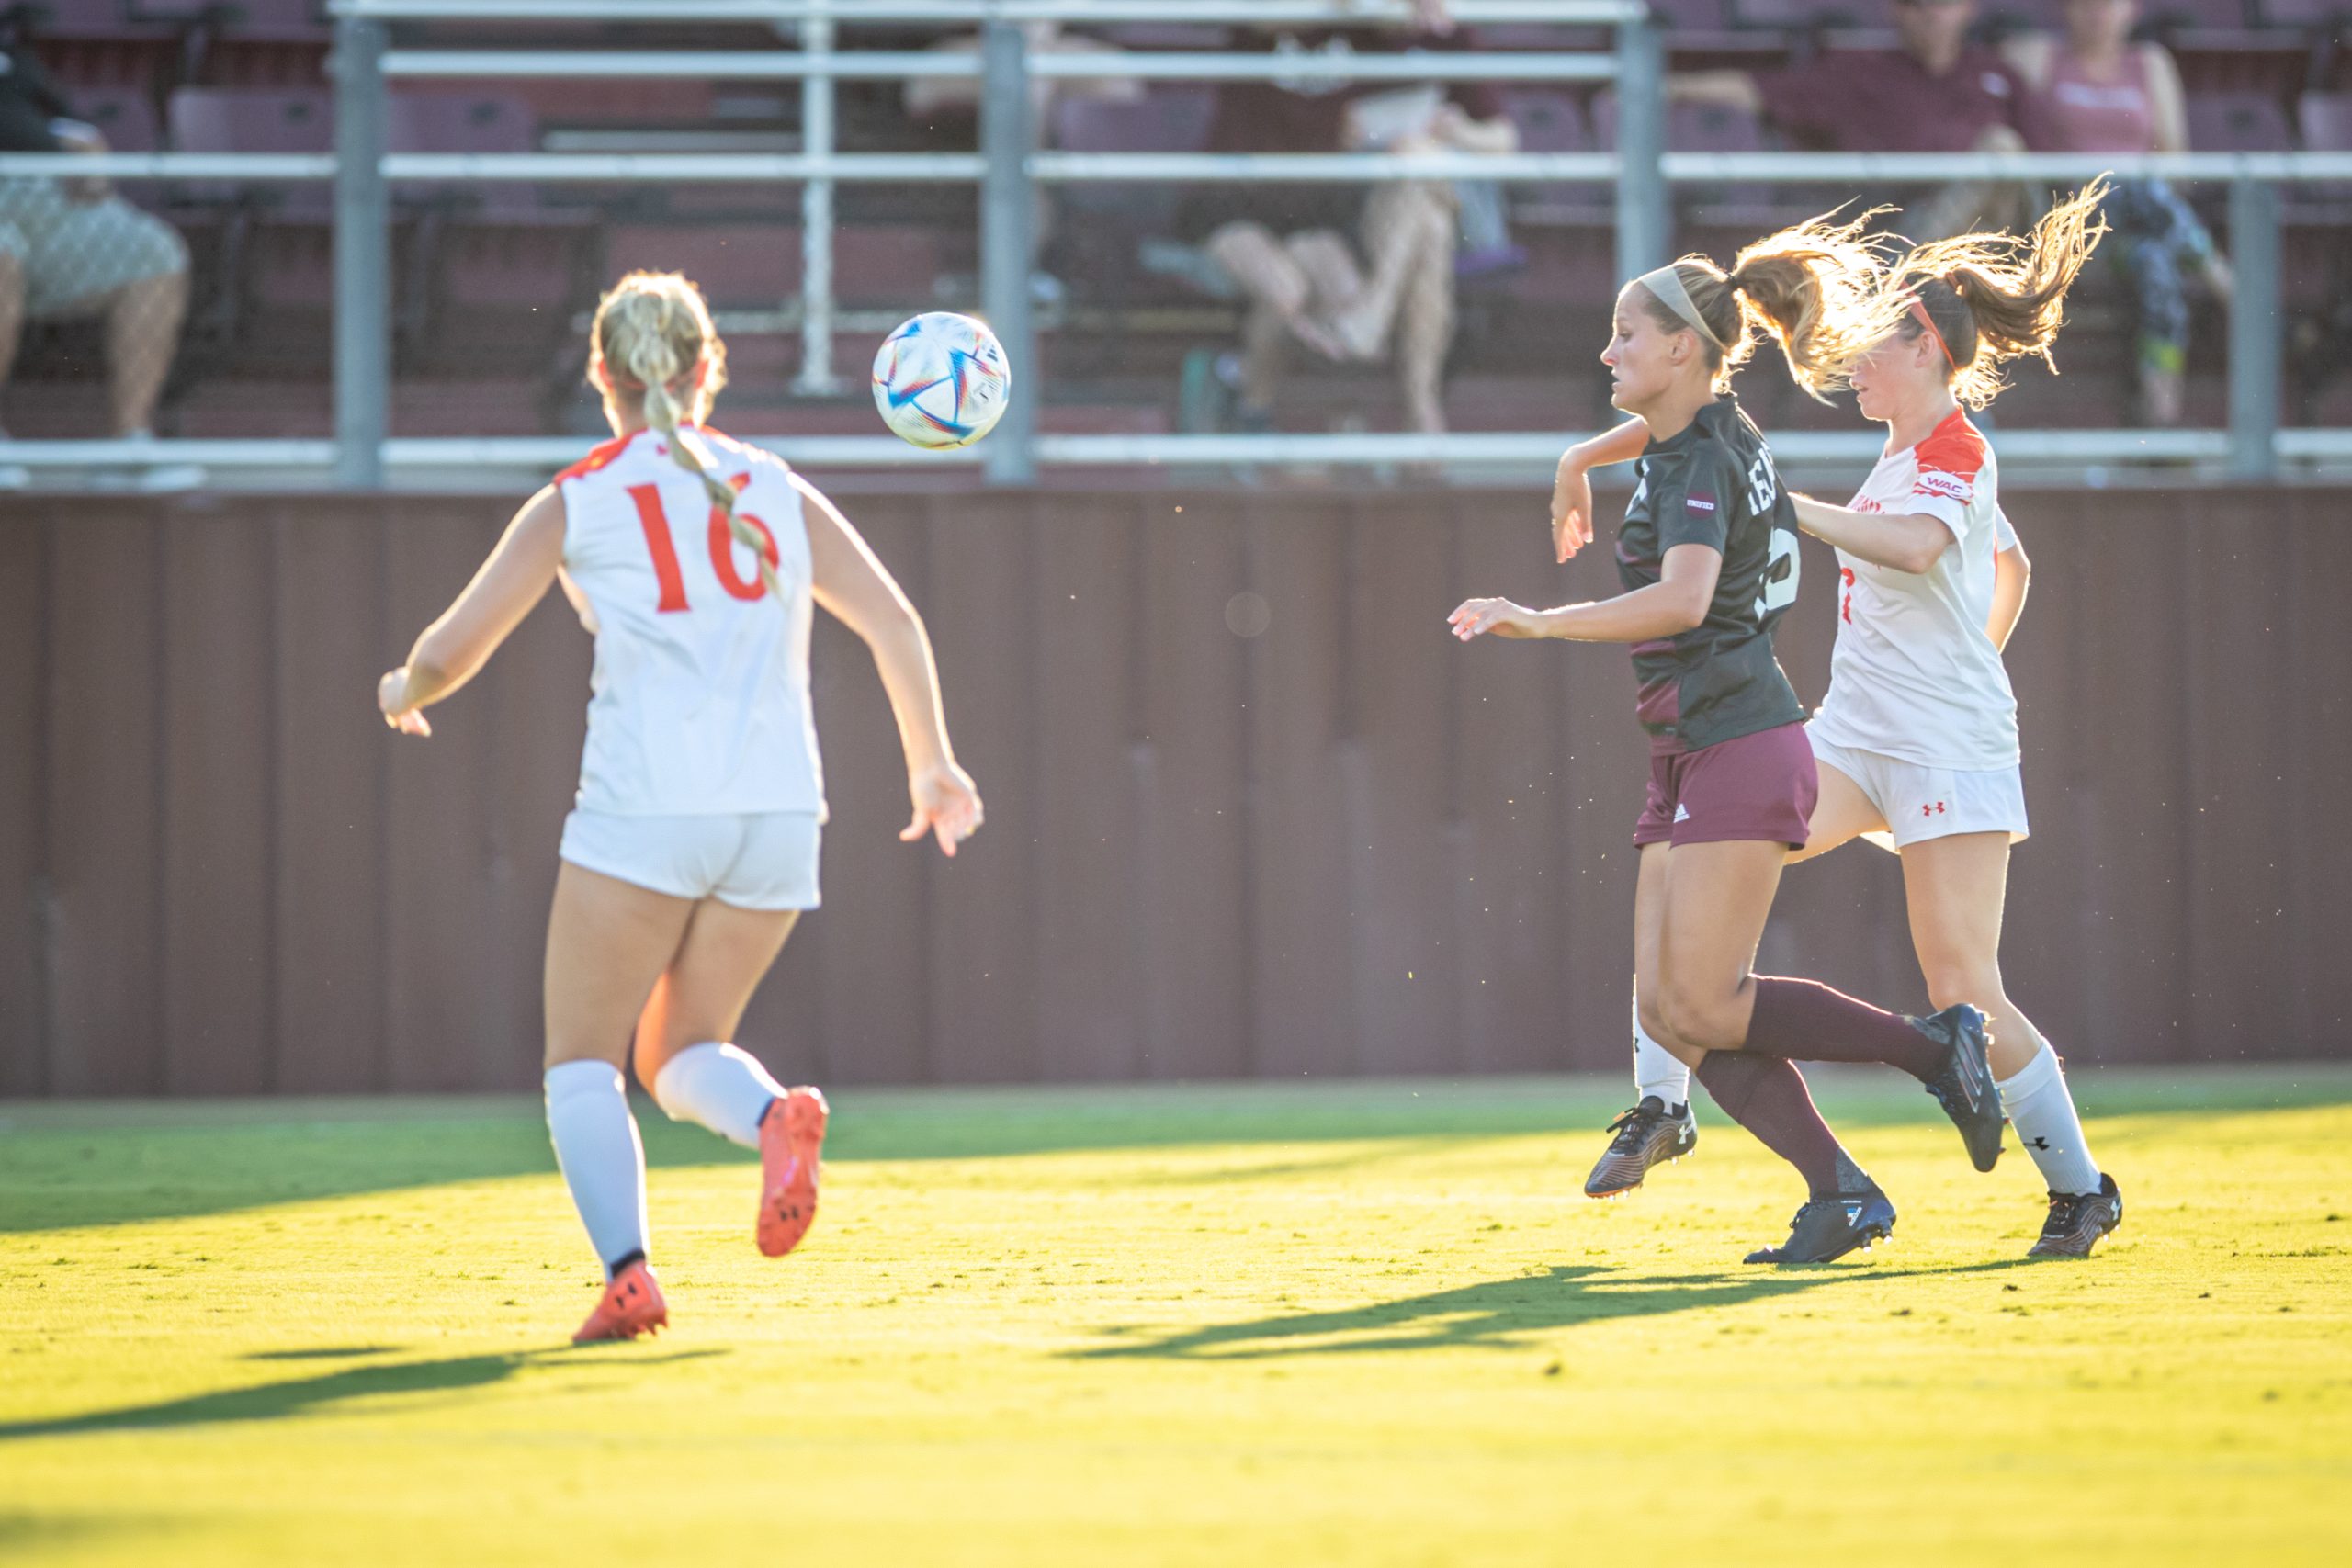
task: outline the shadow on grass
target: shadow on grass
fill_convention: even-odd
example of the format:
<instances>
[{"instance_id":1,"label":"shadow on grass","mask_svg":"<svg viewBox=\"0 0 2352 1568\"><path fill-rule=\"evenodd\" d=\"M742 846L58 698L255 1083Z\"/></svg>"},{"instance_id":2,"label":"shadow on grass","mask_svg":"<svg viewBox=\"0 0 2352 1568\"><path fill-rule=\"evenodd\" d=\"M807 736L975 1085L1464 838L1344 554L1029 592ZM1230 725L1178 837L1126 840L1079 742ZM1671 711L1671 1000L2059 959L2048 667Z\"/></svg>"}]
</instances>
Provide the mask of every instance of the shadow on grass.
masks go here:
<instances>
[{"instance_id":1,"label":"shadow on grass","mask_svg":"<svg viewBox=\"0 0 2352 1568\"><path fill-rule=\"evenodd\" d=\"M0 1104L0 1235L174 1218L461 1182L554 1173L537 1100L521 1097ZM1623 1081L1613 1075L1461 1079L845 1090L834 1097L831 1161L944 1159L1207 1145L1294 1145L1262 1163L1261 1177L1340 1166L1355 1156L1309 1155L1295 1145L1370 1139L1465 1139L1554 1134L1600 1147L1601 1130L1627 1099ZM2077 1096L2093 1117L2245 1111L2352 1103L2352 1066L2335 1063L2230 1069L2082 1069L2073 1076ZM1870 1070L1815 1074L1824 1110L1844 1130L1939 1122L1936 1106L1900 1075ZM649 1165L693 1168L752 1158L695 1127L676 1125L639 1101ZM1194 1179L1182 1173L1161 1173L1163 1184ZM1229 1170L1198 1179L1235 1180Z\"/></svg>"},{"instance_id":2,"label":"shadow on grass","mask_svg":"<svg viewBox=\"0 0 2352 1568\"><path fill-rule=\"evenodd\" d=\"M582 1364L610 1349L594 1347L474 1356L361 1366L312 1377L221 1391L158 1403L45 1419L0 1424L0 1442L86 1433L179 1428L300 1417L345 1402L383 1395L454 1393L483 1388L500 1382L532 1365ZM703 1359L727 1353L712 1348L637 1356L613 1364L636 1368Z\"/></svg>"},{"instance_id":3,"label":"shadow on grass","mask_svg":"<svg viewBox=\"0 0 2352 1568\"><path fill-rule=\"evenodd\" d=\"M1668 1275L1638 1275L1594 1265L1555 1265L1546 1270L1347 1309L1270 1316L1170 1333L1134 1329L1105 1330L1128 1341L1066 1353L1073 1359L1154 1358L1220 1360L1513 1345L1528 1335L1630 1317L1645 1317L1781 1298L1861 1281L1989 1273L2029 1265L2016 1258L1942 1269L1886 1269L1840 1266Z\"/></svg>"}]
</instances>

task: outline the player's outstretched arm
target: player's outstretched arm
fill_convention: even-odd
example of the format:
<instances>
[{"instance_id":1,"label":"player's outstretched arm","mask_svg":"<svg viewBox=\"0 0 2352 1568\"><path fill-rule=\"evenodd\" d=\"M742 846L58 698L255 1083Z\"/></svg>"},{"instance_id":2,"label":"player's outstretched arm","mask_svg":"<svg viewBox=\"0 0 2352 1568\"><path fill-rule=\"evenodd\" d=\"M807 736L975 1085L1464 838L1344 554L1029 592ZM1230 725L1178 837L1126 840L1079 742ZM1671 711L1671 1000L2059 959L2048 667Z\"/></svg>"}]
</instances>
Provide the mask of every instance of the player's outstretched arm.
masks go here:
<instances>
[{"instance_id":1,"label":"player's outstretched arm","mask_svg":"<svg viewBox=\"0 0 2352 1568\"><path fill-rule=\"evenodd\" d=\"M1629 419L1615 428L1571 446L1559 461L1551 504L1551 520L1556 559L1564 563L1594 538L1593 507L1589 475L1591 468L1638 458L1649 440L1647 427L1640 419Z\"/></svg>"},{"instance_id":2,"label":"player's outstretched arm","mask_svg":"<svg viewBox=\"0 0 2352 1568\"><path fill-rule=\"evenodd\" d=\"M956 763L945 725L933 652L921 617L889 573L851 524L822 493L795 474L792 481L803 496L813 565L812 591L818 603L860 637L872 652L897 719L908 768L912 818L901 840L912 842L929 832L947 856L982 824L982 804L973 779Z\"/></svg>"},{"instance_id":3,"label":"player's outstretched arm","mask_svg":"<svg viewBox=\"0 0 2352 1568\"><path fill-rule=\"evenodd\" d=\"M517 513L492 552L454 604L420 636L405 663L380 678L379 703L388 724L405 733L426 736L432 731L421 710L450 695L468 683L546 592L560 569L564 536L564 508L560 493L550 485L537 492Z\"/></svg>"},{"instance_id":4,"label":"player's outstretched arm","mask_svg":"<svg viewBox=\"0 0 2352 1568\"><path fill-rule=\"evenodd\" d=\"M1850 555L1891 570L1915 573L1926 573L1957 537L1951 526L1933 515L1860 513L1792 492L1792 498L1801 528Z\"/></svg>"},{"instance_id":5,"label":"player's outstretched arm","mask_svg":"<svg viewBox=\"0 0 2352 1568\"><path fill-rule=\"evenodd\" d=\"M1609 599L1537 612L1499 598L1477 598L1467 601L1449 615L1449 629L1464 643L1487 633L1513 638L1557 638L1584 641L1639 643L1691 630L1704 621L1720 576L1723 556L1709 545L1683 544L1669 548L1663 558L1661 581Z\"/></svg>"},{"instance_id":6,"label":"player's outstretched arm","mask_svg":"<svg viewBox=\"0 0 2352 1568\"><path fill-rule=\"evenodd\" d=\"M2030 562L2021 544L2014 542L1996 554L1994 592L1988 617L1987 633L1997 649L2004 649L2020 618L2030 586Z\"/></svg>"}]
</instances>

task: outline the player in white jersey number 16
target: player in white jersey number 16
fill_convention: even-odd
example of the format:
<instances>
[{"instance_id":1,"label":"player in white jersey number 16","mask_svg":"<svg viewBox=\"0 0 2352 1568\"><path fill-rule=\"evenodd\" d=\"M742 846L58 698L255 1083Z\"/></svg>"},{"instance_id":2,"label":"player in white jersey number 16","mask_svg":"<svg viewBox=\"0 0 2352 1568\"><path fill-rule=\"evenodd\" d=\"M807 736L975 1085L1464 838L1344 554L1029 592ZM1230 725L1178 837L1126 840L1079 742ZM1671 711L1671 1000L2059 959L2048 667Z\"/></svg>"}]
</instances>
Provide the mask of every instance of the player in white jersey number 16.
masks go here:
<instances>
[{"instance_id":1,"label":"player in white jersey number 16","mask_svg":"<svg viewBox=\"0 0 2352 1568\"><path fill-rule=\"evenodd\" d=\"M749 1001L801 913L816 907L823 787L809 702L810 612L820 606L858 634L875 656L905 750L911 818L901 839L933 838L948 856L981 824L981 798L948 739L933 655L922 621L887 570L832 503L777 458L702 423L725 378L725 352L698 289L676 274L630 274L604 299L593 326L590 373L616 436L526 502L473 581L379 686L385 720L406 735L429 735L423 710L462 689L560 577L596 642L578 805L564 829L543 968L547 1115L558 1162L606 1280L600 1301L574 1339L629 1338L666 1325L667 1307L650 1265L643 1157L621 1070L629 1061L663 1111L761 1152L761 1190L752 1227L759 1251L774 1258L794 1249L813 1223L827 1103L813 1087L786 1089L732 1041Z\"/></svg>"}]
</instances>

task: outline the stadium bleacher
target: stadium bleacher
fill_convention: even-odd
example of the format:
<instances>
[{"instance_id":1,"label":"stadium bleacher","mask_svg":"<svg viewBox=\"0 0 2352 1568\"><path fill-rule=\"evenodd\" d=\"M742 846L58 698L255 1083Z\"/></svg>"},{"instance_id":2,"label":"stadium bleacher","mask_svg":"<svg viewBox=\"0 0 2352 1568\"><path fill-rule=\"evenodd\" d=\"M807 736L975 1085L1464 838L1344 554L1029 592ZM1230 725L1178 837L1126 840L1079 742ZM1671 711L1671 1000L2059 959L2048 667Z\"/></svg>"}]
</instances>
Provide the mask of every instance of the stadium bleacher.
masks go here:
<instances>
[{"instance_id":1,"label":"stadium bleacher","mask_svg":"<svg viewBox=\"0 0 2352 1568\"><path fill-rule=\"evenodd\" d=\"M800 263L797 188L564 187L501 183L395 189L393 257L399 423L413 434L590 429L594 414L571 362L579 321L599 282L627 265L681 266L737 318L738 365L775 363L773 379L740 375L735 417L752 430L826 429L839 409L785 392ZM323 69L332 29L316 0L45 0L0 9L0 28L38 56L120 150L314 152L331 145L332 107ZM182 228L198 260L189 342L161 422L167 434L322 434L332 269L329 191L314 184L249 189L186 182L130 189ZM1166 228L1177 190L1081 185L1058 191L1059 233L1046 263L1067 273L1040 351L1054 378L1046 427L1174 428L1183 358L1230 341L1232 307L1140 265L1142 244ZM1513 187L1508 203L1520 265L1464 280L1448 407L1458 427L1524 426L1528 411L1583 398L1559 379L1587 374L1596 310L1612 288L1607 187L1563 183ZM390 138L398 151L484 152L676 145L797 146L797 100L789 84L537 80L472 83L465 92L394 84ZM2148 24L2181 62L2195 147L2212 152L2352 148L2352 71L2336 47L2346 0L2151 0ZM973 195L964 188L843 186L837 195L838 364L854 370L892 312L973 303ZM1661 0L1675 64L1769 66L1824 47L1886 40L1886 0ZM1159 83L1133 104L1063 99L1046 130L1059 147L1100 151L1183 151L1202 144L1215 88ZM97 396L91 354L44 352L35 343L0 400L0 423L20 436L86 433ZM2025 374L2003 414L2015 423L2115 423L2122 414L2123 350L2079 330L2065 346L2069 370L2115 381L2113 397ZM1719 251L1807 208L1805 189L1724 185L1678 189L1676 243ZM1614 144L1614 104L1607 90L1513 86L1504 96L1527 149L1578 152ZM2332 259L2352 218L2344 191L2301 191L2290 206L2288 299L2302 319L2290 340L2324 337L2330 299L2302 259ZM840 84L840 144L848 151L969 145L970 127L910 125L891 83ZM1679 105L1668 129L1673 151L1747 152L1774 146L1770 127L1734 110ZM1233 30L1171 23L1103 28L1103 39L1132 50L1217 48ZM2218 324L2200 308L2189 400L2192 421L2222 404ZM1486 48L1598 44L1595 31L1514 26L1484 29ZM403 24L399 41L420 46L512 40L512 28ZM776 48L773 28L682 28L697 47ZM1750 391L1801 426L1816 417L1766 373ZM1378 428L1397 411L1363 400L1377 378L1346 378L1352 415ZM930 34L879 26L854 29L855 46L920 47ZM569 41L610 46L615 36L582 24ZM2027 17L1988 5L1988 33ZM1310 392L1299 403L1308 428L1328 412ZM2218 221L2219 189L2197 197ZM2307 405L2328 389L2298 386Z\"/></svg>"}]
</instances>

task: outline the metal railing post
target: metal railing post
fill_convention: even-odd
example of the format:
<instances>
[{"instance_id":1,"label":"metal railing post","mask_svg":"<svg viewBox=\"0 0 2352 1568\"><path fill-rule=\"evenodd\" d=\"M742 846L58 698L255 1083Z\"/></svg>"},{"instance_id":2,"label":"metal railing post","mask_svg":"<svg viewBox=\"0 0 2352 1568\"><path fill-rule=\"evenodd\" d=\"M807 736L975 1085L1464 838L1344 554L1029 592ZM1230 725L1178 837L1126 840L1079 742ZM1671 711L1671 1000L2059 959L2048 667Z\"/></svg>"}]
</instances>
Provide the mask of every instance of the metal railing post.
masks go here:
<instances>
[{"instance_id":1,"label":"metal railing post","mask_svg":"<svg viewBox=\"0 0 2352 1568\"><path fill-rule=\"evenodd\" d=\"M1670 190L1662 175L1666 108L1662 40L1655 20L1647 17L1620 26L1617 37L1617 261L1620 278L1629 279L1667 261L1670 234Z\"/></svg>"},{"instance_id":2,"label":"metal railing post","mask_svg":"<svg viewBox=\"0 0 2352 1568\"><path fill-rule=\"evenodd\" d=\"M1033 191L1027 163L1035 143L1024 31L1020 23L990 21L984 30L980 137L984 165L980 194L981 310L1004 347L1012 374L1012 396L998 427L987 440L985 474L989 482L1010 486L1033 482L1036 472L1035 444L1040 392L1030 291L1035 253Z\"/></svg>"},{"instance_id":3,"label":"metal railing post","mask_svg":"<svg viewBox=\"0 0 2352 1568\"><path fill-rule=\"evenodd\" d=\"M2277 186L2244 174L2233 181L2230 189L2229 234L2234 283L2228 323L2228 384L2231 473L2236 479L2268 479L2276 474L2276 438L2280 418L2280 382L2284 322L2282 310L2280 200Z\"/></svg>"},{"instance_id":4,"label":"metal railing post","mask_svg":"<svg viewBox=\"0 0 2352 1568\"><path fill-rule=\"evenodd\" d=\"M391 372L390 319L390 203L380 163L386 145L386 85L379 68L385 42L383 23L345 16L337 21L334 57L335 152L333 324L336 484L347 489L373 489L383 482L382 445L387 434Z\"/></svg>"},{"instance_id":5,"label":"metal railing post","mask_svg":"<svg viewBox=\"0 0 2352 1568\"><path fill-rule=\"evenodd\" d=\"M834 210L834 183L829 179L811 179L802 186L801 363L793 390L804 396L827 396L841 390L832 365ZM810 74L800 80L802 148L810 156L831 156L836 148L835 80L830 75ZM830 56L835 41L835 23L828 17L800 23L799 44L804 56Z\"/></svg>"}]
</instances>

